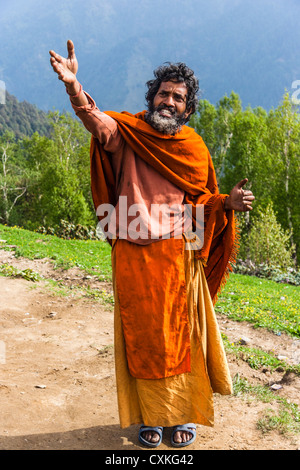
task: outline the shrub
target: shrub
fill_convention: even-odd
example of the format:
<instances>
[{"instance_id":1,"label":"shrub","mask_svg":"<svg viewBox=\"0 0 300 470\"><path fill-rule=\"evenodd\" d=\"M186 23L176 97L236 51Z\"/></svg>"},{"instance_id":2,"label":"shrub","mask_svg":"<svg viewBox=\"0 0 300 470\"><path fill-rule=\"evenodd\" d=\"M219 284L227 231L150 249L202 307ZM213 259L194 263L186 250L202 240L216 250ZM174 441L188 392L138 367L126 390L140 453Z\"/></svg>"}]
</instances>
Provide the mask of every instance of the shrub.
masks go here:
<instances>
[{"instance_id":1,"label":"shrub","mask_svg":"<svg viewBox=\"0 0 300 470\"><path fill-rule=\"evenodd\" d=\"M55 227L48 227L40 226L36 231L40 233L59 236L59 238L68 239L95 240L100 238L97 231L96 227L92 226L87 226L79 224L74 224L64 220L61 220L59 225Z\"/></svg>"},{"instance_id":2,"label":"shrub","mask_svg":"<svg viewBox=\"0 0 300 470\"><path fill-rule=\"evenodd\" d=\"M242 242L242 248L240 251L240 256L249 260L256 266L261 266L260 271L276 268L279 272L287 270L294 267L293 254L293 250L290 244L291 233L286 232L277 221L273 208L271 203L264 210L257 208L257 217L254 217L248 234L243 226Z\"/></svg>"}]
</instances>

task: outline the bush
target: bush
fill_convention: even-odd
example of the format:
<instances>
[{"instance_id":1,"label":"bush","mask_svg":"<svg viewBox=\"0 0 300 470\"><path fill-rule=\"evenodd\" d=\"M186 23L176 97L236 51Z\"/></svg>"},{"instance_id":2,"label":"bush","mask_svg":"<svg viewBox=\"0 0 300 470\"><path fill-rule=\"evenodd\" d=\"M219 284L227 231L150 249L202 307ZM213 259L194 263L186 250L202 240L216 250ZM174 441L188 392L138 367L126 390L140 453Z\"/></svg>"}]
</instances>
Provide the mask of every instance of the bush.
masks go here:
<instances>
[{"instance_id":1,"label":"bush","mask_svg":"<svg viewBox=\"0 0 300 470\"><path fill-rule=\"evenodd\" d=\"M257 208L257 216L254 217L249 231L247 233L247 228L241 224L242 234L241 240L242 242L240 253L241 258L251 260L254 266L261 266L260 272L264 269L268 271L276 269L280 272L286 272L287 270L295 267L293 256L293 250L290 244L291 233L286 232L277 221L276 216L271 203L264 210Z\"/></svg>"},{"instance_id":2,"label":"bush","mask_svg":"<svg viewBox=\"0 0 300 470\"><path fill-rule=\"evenodd\" d=\"M87 226L79 224L73 224L65 220L61 220L59 225L55 227L48 227L40 226L36 231L39 233L58 236L59 238L68 239L94 240L102 238L98 234L97 229L93 226Z\"/></svg>"},{"instance_id":3,"label":"bush","mask_svg":"<svg viewBox=\"0 0 300 470\"><path fill-rule=\"evenodd\" d=\"M252 275L257 277L270 279L276 282L289 284L299 286L300 284L300 272L294 268L289 268L285 271L281 268L277 266L274 266L263 263L256 265L250 260L243 261L242 259L238 259L234 268L234 272L240 274Z\"/></svg>"}]
</instances>

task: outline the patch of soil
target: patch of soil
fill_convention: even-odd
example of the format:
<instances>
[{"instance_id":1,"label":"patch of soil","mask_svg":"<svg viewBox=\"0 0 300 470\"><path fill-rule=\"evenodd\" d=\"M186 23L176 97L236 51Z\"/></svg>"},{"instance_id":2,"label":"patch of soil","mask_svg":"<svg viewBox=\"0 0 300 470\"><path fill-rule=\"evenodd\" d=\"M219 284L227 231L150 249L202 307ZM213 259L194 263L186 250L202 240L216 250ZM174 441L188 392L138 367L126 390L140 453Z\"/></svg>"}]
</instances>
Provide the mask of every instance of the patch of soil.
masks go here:
<instances>
[{"instance_id":1,"label":"patch of soil","mask_svg":"<svg viewBox=\"0 0 300 470\"><path fill-rule=\"evenodd\" d=\"M35 283L20 279L0 277L0 449L23 450L65 449L76 450L142 450L137 438L139 425L124 429L119 428L114 366L113 343L113 312L98 301L71 295L60 297L50 292L43 281ZM215 395L215 427L197 426L198 438L188 449L193 450L260 450L299 449L300 443L296 437L285 437L277 433L263 434L255 426L263 412L269 408L276 409L277 405L246 400L240 397ZM258 330L245 323L236 323L218 315L221 330L233 343L245 335L249 339L251 347L259 347L286 357L292 363L299 363L299 341L285 335L277 336L264 330ZM99 281L94 277L87 277L75 268L67 271L54 269L50 260L30 260L14 257L13 253L0 250L0 260L21 269L31 268L47 279L56 279L67 285L77 284L111 291L111 285ZM238 374L252 383L267 384L279 383L283 387L275 393L299 404L299 376L264 370L253 371L245 362L229 356L228 361L232 376ZM170 449L170 430L166 429L160 450Z\"/></svg>"}]
</instances>

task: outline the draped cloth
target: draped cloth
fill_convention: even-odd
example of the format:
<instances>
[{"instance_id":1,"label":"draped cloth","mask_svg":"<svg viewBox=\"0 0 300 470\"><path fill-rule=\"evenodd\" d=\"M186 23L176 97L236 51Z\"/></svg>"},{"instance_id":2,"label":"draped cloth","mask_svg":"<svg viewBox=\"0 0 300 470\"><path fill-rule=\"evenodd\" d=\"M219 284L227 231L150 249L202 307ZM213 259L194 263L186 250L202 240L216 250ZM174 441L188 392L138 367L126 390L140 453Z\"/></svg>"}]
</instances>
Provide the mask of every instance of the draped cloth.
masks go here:
<instances>
[{"instance_id":1,"label":"draped cloth","mask_svg":"<svg viewBox=\"0 0 300 470\"><path fill-rule=\"evenodd\" d=\"M185 244L183 239L160 240L143 247L118 239L113 248L114 263L115 297L117 298L126 348L126 355L129 373L137 379L164 379L191 372L191 342L185 268ZM193 256L204 268L205 278L211 298L212 305L216 300L218 291L226 279L235 255L236 237L233 211L224 211L224 200L226 196L219 193L213 164L207 148L199 135L192 129L186 126L174 136L166 136L156 131L144 121L145 111L134 116L127 113L107 112L117 122L119 131L126 142L136 154L168 180L185 192L184 203L192 206L193 221L196 225L196 207L200 204L204 204L204 242L201 248L193 251ZM110 155L105 151L96 138L92 137L91 144L91 178L93 199L96 209L102 204L116 205L118 196L114 172L112 168Z\"/></svg>"},{"instance_id":2,"label":"draped cloth","mask_svg":"<svg viewBox=\"0 0 300 470\"><path fill-rule=\"evenodd\" d=\"M191 128L185 126L174 136L164 135L154 129L144 121L145 111L134 115L127 113L106 112L117 122L120 133L136 154L158 171L162 175L185 192L185 204L190 204L195 209L198 204L204 204L204 220L205 224L204 241L202 248L196 253L196 257L202 261L205 267L205 273L213 303L216 301L218 292L224 283L235 259L237 243L234 215L233 211L224 211L224 200L226 196L219 194L217 182L212 160L208 150L201 137ZM92 136L90 149L91 165L91 185L94 204L96 209L103 203L115 205L117 201L116 183L109 155L102 147L97 139Z\"/></svg>"},{"instance_id":3,"label":"draped cloth","mask_svg":"<svg viewBox=\"0 0 300 470\"><path fill-rule=\"evenodd\" d=\"M149 426L155 426L160 425L166 427L172 426L182 423L192 422L207 426L214 426L214 413L213 392L227 395L232 393L232 383L227 363L222 340L217 323L211 298L206 281L202 262L195 258L195 251L189 250L184 250L184 269L190 342L191 372L163 378L150 380L133 377L129 369L124 330L121 317L118 290L116 284L117 244L133 245L132 250L138 251L145 248L125 241L118 240L113 243L112 256L113 275L115 294L115 317L114 324L115 346L115 360L118 404L121 428L125 428L133 424L143 423ZM156 363L160 347L148 352L148 364L150 368ZM168 244L168 239L158 243ZM174 241L180 246L180 240Z\"/></svg>"}]
</instances>

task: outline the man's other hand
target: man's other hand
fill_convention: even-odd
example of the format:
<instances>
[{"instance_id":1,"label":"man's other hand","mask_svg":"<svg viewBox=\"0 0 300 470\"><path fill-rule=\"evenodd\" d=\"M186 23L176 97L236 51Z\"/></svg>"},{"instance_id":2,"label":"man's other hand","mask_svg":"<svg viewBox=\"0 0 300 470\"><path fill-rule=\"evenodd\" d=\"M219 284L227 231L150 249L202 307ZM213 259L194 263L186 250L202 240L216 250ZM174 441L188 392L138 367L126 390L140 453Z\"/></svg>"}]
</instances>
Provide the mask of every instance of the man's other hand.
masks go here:
<instances>
[{"instance_id":1,"label":"man's other hand","mask_svg":"<svg viewBox=\"0 0 300 470\"><path fill-rule=\"evenodd\" d=\"M252 203L255 199L252 192L249 190L244 190L243 187L249 180L245 178L235 185L231 191L229 197L225 201L225 210L233 210L241 212L246 212L252 210Z\"/></svg>"}]
</instances>

